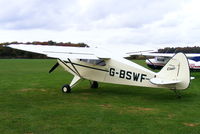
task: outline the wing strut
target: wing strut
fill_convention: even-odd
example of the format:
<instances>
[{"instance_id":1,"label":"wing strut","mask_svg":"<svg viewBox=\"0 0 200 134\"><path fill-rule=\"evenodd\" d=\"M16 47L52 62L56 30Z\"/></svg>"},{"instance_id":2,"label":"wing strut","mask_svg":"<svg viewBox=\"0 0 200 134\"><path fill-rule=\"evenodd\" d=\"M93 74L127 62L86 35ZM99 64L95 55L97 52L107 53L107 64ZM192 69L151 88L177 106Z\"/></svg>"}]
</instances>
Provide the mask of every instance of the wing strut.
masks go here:
<instances>
[{"instance_id":1,"label":"wing strut","mask_svg":"<svg viewBox=\"0 0 200 134\"><path fill-rule=\"evenodd\" d=\"M75 74L78 75L77 72L76 72L71 68L63 61L59 59L57 59L61 62L74 73L75 76ZM67 61L67 63L68 63L68 62Z\"/></svg>"},{"instance_id":2,"label":"wing strut","mask_svg":"<svg viewBox=\"0 0 200 134\"><path fill-rule=\"evenodd\" d=\"M80 78L81 78L81 75L80 74L74 65L68 57L69 64L70 63L71 64L75 71L77 73Z\"/></svg>"},{"instance_id":3,"label":"wing strut","mask_svg":"<svg viewBox=\"0 0 200 134\"><path fill-rule=\"evenodd\" d=\"M150 59L146 57L146 58L154 67L155 69L156 67L153 63L153 61L152 63Z\"/></svg>"}]
</instances>

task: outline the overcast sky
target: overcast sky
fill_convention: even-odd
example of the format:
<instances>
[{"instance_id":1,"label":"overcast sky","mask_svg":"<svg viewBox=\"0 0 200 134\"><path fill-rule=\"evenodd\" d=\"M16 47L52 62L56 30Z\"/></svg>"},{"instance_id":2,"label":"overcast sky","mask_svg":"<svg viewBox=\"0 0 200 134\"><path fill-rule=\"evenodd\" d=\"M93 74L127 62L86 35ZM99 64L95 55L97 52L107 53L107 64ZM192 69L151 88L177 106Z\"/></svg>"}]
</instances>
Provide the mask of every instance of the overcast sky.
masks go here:
<instances>
[{"instance_id":1,"label":"overcast sky","mask_svg":"<svg viewBox=\"0 0 200 134\"><path fill-rule=\"evenodd\" d=\"M0 42L17 41L21 42L34 41L46 41L51 40L59 42L74 42L72 43L83 42L91 45L114 45L133 46L136 48L144 47L145 48L161 48L165 46L177 46L200 45L200 0L0 0Z\"/></svg>"}]
</instances>

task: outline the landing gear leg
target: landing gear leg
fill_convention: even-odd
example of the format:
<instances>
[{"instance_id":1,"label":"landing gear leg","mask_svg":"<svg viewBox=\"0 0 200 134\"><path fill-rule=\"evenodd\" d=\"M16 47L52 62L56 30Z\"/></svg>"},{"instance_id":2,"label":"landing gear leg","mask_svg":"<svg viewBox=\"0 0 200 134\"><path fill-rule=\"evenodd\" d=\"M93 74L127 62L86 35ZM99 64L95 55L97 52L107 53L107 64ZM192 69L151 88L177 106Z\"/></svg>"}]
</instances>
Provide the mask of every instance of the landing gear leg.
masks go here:
<instances>
[{"instance_id":1,"label":"landing gear leg","mask_svg":"<svg viewBox=\"0 0 200 134\"><path fill-rule=\"evenodd\" d=\"M98 88L98 82L96 81L92 81L91 84L91 88Z\"/></svg>"}]
</instances>

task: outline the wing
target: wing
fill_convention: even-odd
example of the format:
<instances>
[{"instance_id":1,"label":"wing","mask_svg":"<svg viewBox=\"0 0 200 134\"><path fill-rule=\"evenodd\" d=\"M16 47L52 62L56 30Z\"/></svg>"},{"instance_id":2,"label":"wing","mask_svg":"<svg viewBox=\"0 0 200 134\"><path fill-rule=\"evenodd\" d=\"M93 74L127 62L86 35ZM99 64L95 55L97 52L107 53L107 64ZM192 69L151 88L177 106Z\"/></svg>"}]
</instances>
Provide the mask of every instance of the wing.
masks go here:
<instances>
[{"instance_id":1,"label":"wing","mask_svg":"<svg viewBox=\"0 0 200 134\"><path fill-rule=\"evenodd\" d=\"M149 53L143 52L145 53L142 52L140 53L136 53L132 55L136 55L146 56L155 57L172 57L175 55L172 53Z\"/></svg>"},{"instance_id":2,"label":"wing","mask_svg":"<svg viewBox=\"0 0 200 134\"><path fill-rule=\"evenodd\" d=\"M17 44L11 44L13 45L8 45L8 47L25 51L27 51L42 54L43 54L49 57L63 59L61 60L66 60L67 58L82 59L106 59L111 58L106 54L102 54L105 52L99 52L97 48L79 47L75 47L57 46L51 46L39 45L35 45Z\"/></svg>"},{"instance_id":3,"label":"wing","mask_svg":"<svg viewBox=\"0 0 200 134\"><path fill-rule=\"evenodd\" d=\"M169 58L174 56L176 54L174 53L158 53L144 52L145 53L141 52L136 52L138 53L132 53L132 55L140 55L144 56L157 57L168 57ZM200 54L198 53L188 53L186 54L185 54L187 58L198 57L200 57Z\"/></svg>"}]
</instances>

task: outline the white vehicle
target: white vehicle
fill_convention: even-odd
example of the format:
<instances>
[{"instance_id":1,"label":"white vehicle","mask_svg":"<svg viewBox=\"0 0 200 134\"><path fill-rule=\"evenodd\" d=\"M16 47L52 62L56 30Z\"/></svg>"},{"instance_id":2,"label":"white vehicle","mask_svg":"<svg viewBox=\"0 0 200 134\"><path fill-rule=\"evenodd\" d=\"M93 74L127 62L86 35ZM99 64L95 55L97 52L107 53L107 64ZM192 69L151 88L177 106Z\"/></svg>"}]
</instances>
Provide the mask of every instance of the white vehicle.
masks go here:
<instances>
[{"instance_id":1,"label":"white vehicle","mask_svg":"<svg viewBox=\"0 0 200 134\"><path fill-rule=\"evenodd\" d=\"M147 59L146 58L146 62L147 66L148 66L153 69L160 69L164 67L167 62L171 59L171 56L172 58L174 54L170 53L140 53L135 55L140 55L153 57L155 58ZM186 53L188 54L185 54L188 59L190 70L199 71L200 71L200 54L190 53Z\"/></svg>"},{"instance_id":2,"label":"white vehicle","mask_svg":"<svg viewBox=\"0 0 200 134\"><path fill-rule=\"evenodd\" d=\"M117 84L136 86L148 87L159 88L166 88L170 89L174 91L182 90L188 88L190 81L190 72L187 58L183 53L179 53L173 56L167 64L163 68L160 72L157 73L147 69L133 62L126 59L125 58L129 56L128 53L122 54L120 52L116 52L112 50L108 50L99 48L93 48L87 47L83 48L58 46L52 46L32 45L18 44L8 45L9 47L21 50L33 52L43 54L49 57L56 58L57 62L52 68L49 72L51 73L55 68L59 65L74 76L74 77L70 84L67 84L62 87L62 92L67 93L71 92L71 88L72 88L81 80L87 80L91 81L91 88L98 88L98 82L112 83Z\"/></svg>"},{"instance_id":3,"label":"white vehicle","mask_svg":"<svg viewBox=\"0 0 200 134\"><path fill-rule=\"evenodd\" d=\"M160 69L164 67L162 66L166 66L165 65L170 59L171 58L160 57L154 57L156 58L148 59L146 61L147 66L148 66L153 69ZM200 71L200 61L197 61L193 60L193 58L190 59L189 57L188 59L190 70L195 71Z\"/></svg>"}]
</instances>

